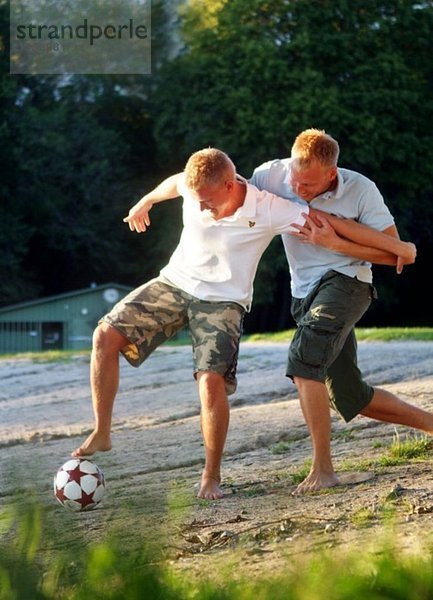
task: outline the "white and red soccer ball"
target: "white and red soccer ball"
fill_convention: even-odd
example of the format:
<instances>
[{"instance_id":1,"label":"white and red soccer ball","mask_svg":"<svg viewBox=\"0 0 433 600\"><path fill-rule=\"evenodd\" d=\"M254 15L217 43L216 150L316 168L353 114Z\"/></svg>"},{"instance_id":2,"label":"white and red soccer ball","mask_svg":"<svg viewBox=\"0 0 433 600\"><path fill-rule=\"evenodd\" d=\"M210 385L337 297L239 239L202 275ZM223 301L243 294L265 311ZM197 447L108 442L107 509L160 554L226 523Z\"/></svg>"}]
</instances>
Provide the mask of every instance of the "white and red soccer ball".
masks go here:
<instances>
[{"instance_id":1,"label":"white and red soccer ball","mask_svg":"<svg viewBox=\"0 0 433 600\"><path fill-rule=\"evenodd\" d=\"M71 458L60 467L54 478L54 493L57 500L64 506L74 511L84 511L93 509L99 504L103 497L105 492L105 478L103 472L95 463L88 459L76 458Z\"/></svg>"}]
</instances>

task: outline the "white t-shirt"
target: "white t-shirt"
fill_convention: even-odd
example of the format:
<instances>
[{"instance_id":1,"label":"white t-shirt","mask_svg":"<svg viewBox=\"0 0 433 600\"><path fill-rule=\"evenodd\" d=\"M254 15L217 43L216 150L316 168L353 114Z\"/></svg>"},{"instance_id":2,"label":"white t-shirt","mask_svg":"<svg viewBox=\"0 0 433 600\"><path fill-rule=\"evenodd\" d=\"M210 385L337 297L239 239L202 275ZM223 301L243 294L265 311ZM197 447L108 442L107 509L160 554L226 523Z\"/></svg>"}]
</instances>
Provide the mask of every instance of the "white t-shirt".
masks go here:
<instances>
[{"instance_id":1,"label":"white t-shirt","mask_svg":"<svg viewBox=\"0 0 433 600\"><path fill-rule=\"evenodd\" d=\"M253 282L260 258L274 236L286 232L293 231L292 223L304 224L305 220L301 213L308 214L308 207L280 198L267 191L260 191L254 186L241 179L246 187L246 195L243 205L231 216L215 220L209 210L201 211L199 202L192 197L186 187L180 190L183 197L183 229L179 243L168 263L159 273L175 286L200 299L210 301L233 301L250 310L253 294Z\"/></svg>"},{"instance_id":2,"label":"white t-shirt","mask_svg":"<svg viewBox=\"0 0 433 600\"><path fill-rule=\"evenodd\" d=\"M394 220L379 191L374 182L357 172L338 167L338 184L335 190L323 193L312 200L309 205L314 208L345 218L349 218L381 231L394 224ZM291 285L292 297L303 298L313 289L327 271L333 270L368 283L372 283L372 274L371 263L338 253L321 246L301 243L295 236L283 235L282 237L291 275ZM260 189L266 189L304 207L308 204L293 193L290 183L290 169L291 159L278 159L262 164L254 172L250 182Z\"/></svg>"}]
</instances>

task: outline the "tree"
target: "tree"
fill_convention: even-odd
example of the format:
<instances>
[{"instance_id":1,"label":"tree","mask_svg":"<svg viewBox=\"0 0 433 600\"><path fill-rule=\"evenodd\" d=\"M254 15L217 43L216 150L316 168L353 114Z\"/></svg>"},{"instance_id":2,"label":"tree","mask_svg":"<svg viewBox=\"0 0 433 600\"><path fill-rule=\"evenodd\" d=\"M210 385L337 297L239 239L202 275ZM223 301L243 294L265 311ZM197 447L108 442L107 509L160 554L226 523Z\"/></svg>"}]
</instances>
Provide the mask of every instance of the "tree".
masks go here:
<instances>
[{"instance_id":1,"label":"tree","mask_svg":"<svg viewBox=\"0 0 433 600\"><path fill-rule=\"evenodd\" d=\"M157 230L152 236L136 239L122 222L122 217L141 194L163 176L157 173L149 103L154 84L153 76L48 76L9 75L9 39L8 6L3 2L0 6L0 36L5 52L1 55L0 104L0 155L3 167L0 183L1 202L0 265L2 276L0 287L0 305L8 304L86 286L93 281L103 282L115 280L132 285L157 274L175 242L178 229L179 210L171 211L165 222L157 216L153 220L153 229ZM171 24L167 23L169 3L155 0L152 6L152 64L155 72L172 51Z\"/></svg>"},{"instance_id":2,"label":"tree","mask_svg":"<svg viewBox=\"0 0 433 600\"><path fill-rule=\"evenodd\" d=\"M155 134L161 162L175 169L182 165L191 152L208 145L219 146L231 155L242 173L249 176L254 166L268 159L287 155L294 137L304 128L313 126L325 129L341 142L341 166L358 170L374 179L384 194L404 236L414 238L423 253L431 252L430 234L427 229L432 209L432 185L430 169L433 159L430 124L433 120L431 64L431 41L433 34L433 6L431 2L415 3L408 0L239 0L217 3L198 0L188 4L183 17L185 45L182 54L161 71L158 88L154 96ZM379 269L378 284L394 290L397 297L406 292L404 282L420 277L416 268L411 268L411 277L397 281L388 269L383 279ZM376 319L392 320L391 304L382 302L383 312L374 312ZM267 292L272 281L259 273L256 281L257 299L263 285ZM272 271L279 281L286 276L285 267ZM209 5L215 8L208 18L199 18ZM278 320L279 304L272 298Z\"/></svg>"}]
</instances>

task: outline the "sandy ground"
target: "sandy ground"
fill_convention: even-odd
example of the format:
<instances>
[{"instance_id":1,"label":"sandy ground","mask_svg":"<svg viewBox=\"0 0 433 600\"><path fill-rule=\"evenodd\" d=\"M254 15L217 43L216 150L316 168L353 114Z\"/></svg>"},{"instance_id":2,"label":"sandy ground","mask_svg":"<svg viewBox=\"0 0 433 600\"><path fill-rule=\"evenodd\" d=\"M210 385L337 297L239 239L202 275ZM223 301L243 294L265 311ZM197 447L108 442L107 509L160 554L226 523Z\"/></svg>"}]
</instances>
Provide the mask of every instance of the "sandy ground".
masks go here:
<instances>
[{"instance_id":1,"label":"sandy ground","mask_svg":"<svg viewBox=\"0 0 433 600\"><path fill-rule=\"evenodd\" d=\"M89 542L103 539L107 531L116 530L129 547L140 546L145 539L159 542L155 559L190 575L217 574L228 564L232 575L257 576L286 568L289 560L318 550L341 547L350 542L364 549L390 533L409 552L429 542L433 515L433 477L430 457L395 465L387 463L388 447L397 435L402 441L415 435L414 431L357 417L348 425L333 415L333 454L338 472L347 477L362 476L366 481L300 497L292 495L296 475L310 457L311 446L293 384L283 376L287 345L246 343L241 344L238 391L231 399L231 421L222 471L225 495L221 501L209 502L194 498L203 460L197 393L191 373L191 352L189 347L162 347L137 371L122 361L120 390L116 401L113 428L114 450L94 458L107 477L107 492L101 505L91 513L73 514L59 506L52 493L52 477L91 428L92 418L88 384L88 357L78 356L67 362L48 363L7 359L0 360L0 502L3 507L23 500L30 493L42 503L52 525L68 529L58 543L63 545L85 532ZM398 394L404 400L433 412L433 343L425 342L359 343L359 363L368 380Z\"/></svg>"}]
</instances>

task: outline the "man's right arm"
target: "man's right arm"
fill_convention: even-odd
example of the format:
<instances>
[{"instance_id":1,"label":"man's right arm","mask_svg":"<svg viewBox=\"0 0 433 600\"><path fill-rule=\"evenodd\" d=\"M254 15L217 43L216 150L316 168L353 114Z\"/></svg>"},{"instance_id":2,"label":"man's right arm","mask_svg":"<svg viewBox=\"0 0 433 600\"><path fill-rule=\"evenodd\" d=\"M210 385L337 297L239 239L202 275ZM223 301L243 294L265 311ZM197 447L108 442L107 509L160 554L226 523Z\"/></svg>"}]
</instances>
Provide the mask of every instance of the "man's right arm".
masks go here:
<instances>
[{"instance_id":1,"label":"man's right arm","mask_svg":"<svg viewBox=\"0 0 433 600\"><path fill-rule=\"evenodd\" d=\"M309 207L309 212L306 216L306 222L304 226L293 224L298 233L293 234L304 242L314 243L343 254L378 264L396 265L397 273L401 273L403 265L411 264L415 261L416 253L416 246L410 242L404 242L400 240L395 226L391 226L381 232L350 219L343 219L327 213Z\"/></svg>"},{"instance_id":2,"label":"man's right arm","mask_svg":"<svg viewBox=\"0 0 433 600\"><path fill-rule=\"evenodd\" d=\"M149 212L154 204L179 197L181 195L179 191L179 186L183 178L183 173L178 173L165 179L151 191L143 196L129 211L129 215L122 220L128 223L130 230L138 233L145 232L150 223Z\"/></svg>"}]
</instances>

